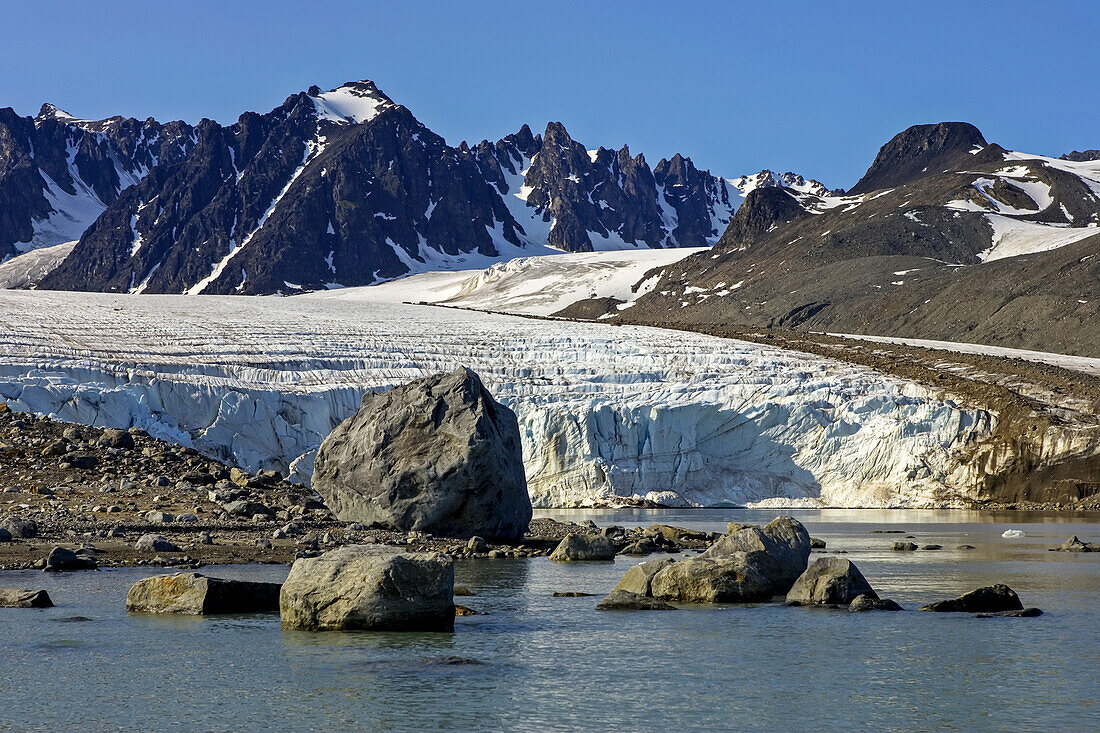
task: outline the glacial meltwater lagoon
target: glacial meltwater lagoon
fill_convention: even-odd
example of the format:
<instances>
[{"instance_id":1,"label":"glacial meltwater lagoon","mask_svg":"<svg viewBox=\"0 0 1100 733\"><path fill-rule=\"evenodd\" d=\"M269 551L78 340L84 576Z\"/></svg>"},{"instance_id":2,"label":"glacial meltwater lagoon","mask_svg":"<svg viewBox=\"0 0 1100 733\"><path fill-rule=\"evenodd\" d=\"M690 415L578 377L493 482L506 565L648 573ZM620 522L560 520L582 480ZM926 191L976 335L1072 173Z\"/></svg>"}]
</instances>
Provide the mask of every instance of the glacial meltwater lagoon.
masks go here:
<instances>
[{"instance_id":1,"label":"glacial meltwater lagoon","mask_svg":"<svg viewBox=\"0 0 1100 733\"><path fill-rule=\"evenodd\" d=\"M477 595L457 600L489 615L458 618L454 634L283 633L276 615L214 617L130 616L123 609L132 582L165 569L133 568L53 575L36 571L0 572L0 587L47 588L57 607L43 610L0 610L0 730L402 730L853 730L958 730L1041 731L1100 730L1100 555L1047 552L1075 533L1084 541L1100 541L1100 513L982 513L955 511L785 510L856 564L878 592L903 604L905 613L855 613L769 605L696 607L672 612L596 612L595 604L639 558L619 556L614 563L556 564L544 558L460 561L455 579ZM777 510L536 511L536 515L632 526L661 522L723 532L727 521L766 523ZM1042 617L980 619L967 614L919 613L917 606L1000 581L1014 588L1025 605L1043 608ZM206 575L277 581L286 577L286 566L203 567ZM889 545L905 535L872 533L897 528L942 551L892 552ZM587 591L596 597L554 598L554 591ZM1024 530L1026 538L1001 538L1008 528Z\"/></svg>"}]
</instances>

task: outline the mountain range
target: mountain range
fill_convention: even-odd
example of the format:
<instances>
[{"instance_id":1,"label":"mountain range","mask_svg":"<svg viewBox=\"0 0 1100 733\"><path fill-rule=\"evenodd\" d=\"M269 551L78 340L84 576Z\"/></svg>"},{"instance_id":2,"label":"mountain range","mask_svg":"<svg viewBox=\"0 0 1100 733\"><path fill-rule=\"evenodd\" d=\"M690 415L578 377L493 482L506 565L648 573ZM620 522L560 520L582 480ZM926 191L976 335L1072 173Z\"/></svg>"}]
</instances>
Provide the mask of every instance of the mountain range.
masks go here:
<instances>
[{"instance_id":1,"label":"mountain range","mask_svg":"<svg viewBox=\"0 0 1100 733\"><path fill-rule=\"evenodd\" d=\"M655 248L713 245L725 230L744 193L758 186L795 185L825 192L823 185L792 174L762 173L730 181L710 174L679 154L651 165L627 148L590 150L571 138L563 125L552 121L539 136L527 126L495 143L451 146L367 80L323 92L317 86L293 95L266 115L247 111L229 127L206 119L195 125L115 118L95 122L79 120L47 104L36 118L21 118L8 108L0 117L0 260L38 247L79 239L69 252L58 248L59 265L35 263L42 288L141 293L271 294L370 284L425 270L479 266L518 255L644 247Z\"/></svg>"}]
</instances>

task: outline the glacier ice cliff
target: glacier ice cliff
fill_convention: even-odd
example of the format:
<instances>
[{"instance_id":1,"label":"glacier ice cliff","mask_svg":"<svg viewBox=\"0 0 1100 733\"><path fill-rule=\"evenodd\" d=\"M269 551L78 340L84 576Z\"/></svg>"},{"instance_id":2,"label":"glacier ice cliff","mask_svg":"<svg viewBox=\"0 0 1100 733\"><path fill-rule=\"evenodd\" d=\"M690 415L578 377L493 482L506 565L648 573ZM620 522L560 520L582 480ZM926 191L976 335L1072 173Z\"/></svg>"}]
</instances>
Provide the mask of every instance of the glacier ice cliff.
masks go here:
<instances>
[{"instance_id":1,"label":"glacier ice cliff","mask_svg":"<svg viewBox=\"0 0 1100 733\"><path fill-rule=\"evenodd\" d=\"M760 503L858 507L954 505L967 497L973 478L964 465L967 449L995 429L996 416L947 401L924 388L856 366L761 345L661 329L540 320L372 300L370 287L288 298L196 297L0 291L0 402L62 420L102 426L141 426L157 437L191 446L249 469L274 468L308 482L315 448L334 426L357 410L363 391L383 388L464 364L478 372L496 397L518 413L524 443L524 461L534 505L541 507L605 505L647 499L674 506L716 506Z\"/></svg>"}]
</instances>

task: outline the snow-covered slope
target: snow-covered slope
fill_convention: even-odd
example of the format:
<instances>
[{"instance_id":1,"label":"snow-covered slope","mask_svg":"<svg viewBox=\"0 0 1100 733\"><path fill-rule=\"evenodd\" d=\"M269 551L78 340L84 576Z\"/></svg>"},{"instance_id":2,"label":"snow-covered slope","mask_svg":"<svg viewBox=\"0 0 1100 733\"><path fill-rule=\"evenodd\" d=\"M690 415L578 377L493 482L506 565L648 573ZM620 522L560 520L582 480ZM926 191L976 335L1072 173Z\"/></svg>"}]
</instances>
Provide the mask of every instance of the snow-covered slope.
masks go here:
<instances>
[{"instance_id":1,"label":"snow-covered slope","mask_svg":"<svg viewBox=\"0 0 1100 733\"><path fill-rule=\"evenodd\" d=\"M587 505L645 498L675 505L716 505L771 501L850 506L908 506L950 503L970 489L958 455L968 442L990 433L993 417L943 401L924 390L865 369L759 345L651 328L568 323L367 300L355 289L290 298L139 296L0 291L0 398L15 407L88 424L145 427L155 435L189 444L247 467L290 468L300 480L310 477L313 451L334 425L354 412L364 390L389 386L464 363L480 373L494 394L518 413L531 492L537 506Z\"/></svg>"},{"instance_id":2,"label":"snow-covered slope","mask_svg":"<svg viewBox=\"0 0 1100 733\"><path fill-rule=\"evenodd\" d=\"M624 302L621 309L651 288L655 281L641 282L649 271L670 264L706 248L674 248L572 253L517 258L493 264L485 269L430 272L411 276L375 286L356 288L335 296L341 299L377 303L429 302L482 310L539 315L550 315L581 299L611 297Z\"/></svg>"},{"instance_id":3,"label":"snow-covered slope","mask_svg":"<svg viewBox=\"0 0 1100 733\"><path fill-rule=\"evenodd\" d=\"M72 241L36 249L16 256L0 264L0 289L33 287L47 274L55 268L72 250L77 242Z\"/></svg>"}]
</instances>

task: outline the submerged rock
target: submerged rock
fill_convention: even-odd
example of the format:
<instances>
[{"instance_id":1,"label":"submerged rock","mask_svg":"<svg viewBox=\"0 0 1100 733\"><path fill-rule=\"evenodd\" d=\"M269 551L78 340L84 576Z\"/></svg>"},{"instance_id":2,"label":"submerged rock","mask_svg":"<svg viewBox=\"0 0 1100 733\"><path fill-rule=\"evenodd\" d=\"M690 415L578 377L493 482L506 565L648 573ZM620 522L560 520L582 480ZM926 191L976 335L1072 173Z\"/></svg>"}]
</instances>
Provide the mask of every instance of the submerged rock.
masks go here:
<instances>
[{"instance_id":1,"label":"submerged rock","mask_svg":"<svg viewBox=\"0 0 1100 733\"><path fill-rule=\"evenodd\" d=\"M296 559L280 594L280 610L283 629L294 630L453 631L455 614L453 561L444 555L404 553L383 545L351 545L332 550L318 557Z\"/></svg>"},{"instance_id":2,"label":"submerged rock","mask_svg":"<svg viewBox=\"0 0 1100 733\"><path fill-rule=\"evenodd\" d=\"M1100 552L1100 544L1082 542L1077 536L1073 536L1057 547L1049 549L1052 551L1073 552Z\"/></svg>"},{"instance_id":3,"label":"submerged rock","mask_svg":"<svg viewBox=\"0 0 1100 733\"><path fill-rule=\"evenodd\" d=\"M126 610L130 612L149 613L172 613L197 615L278 612L280 584L275 583L242 581L207 577L197 573L189 572L154 576L137 581L130 589L126 601Z\"/></svg>"},{"instance_id":4,"label":"submerged rock","mask_svg":"<svg viewBox=\"0 0 1100 733\"><path fill-rule=\"evenodd\" d=\"M649 597L621 590L614 590L597 604L596 610L604 611L613 610L676 610L674 606Z\"/></svg>"},{"instance_id":5,"label":"submerged rock","mask_svg":"<svg viewBox=\"0 0 1100 733\"><path fill-rule=\"evenodd\" d=\"M48 608L54 605L46 590L28 590L8 588L0 588L0 608Z\"/></svg>"},{"instance_id":6,"label":"submerged rock","mask_svg":"<svg viewBox=\"0 0 1100 733\"><path fill-rule=\"evenodd\" d=\"M836 557L823 557L814 561L796 581L786 596L786 601L791 604L806 605L836 604L847 605L860 595L867 595L873 598L878 597L857 567L849 560Z\"/></svg>"},{"instance_id":7,"label":"submerged rock","mask_svg":"<svg viewBox=\"0 0 1100 733\"><path fill-rule=\"evenodd\" d=\"M533 514L528 494L517 418L512 411L495 400L472 370L461 368L447 374L437 374L379 393L367 393L357 414L340 424L323 442L317 455L312 484L340 520L406 531L416 530L444 536L516 539L522 536Z\"/></svg>"},{"instance_id":8,"label":"submerged rock","mask_svg":"<svg viewBox=\"0 0 1100 733\"><path fill-rule=\"evenodd\" d=\"M881 599L871 595L865 594L861 594L852 600L848 608L849 612L890 611L900 611L904 610L901 606L891 599Z\"/></svg>"},{"instance_id":9,"label":"submerged rock","mask_svg":"<svg viewBox=\"0 0 1100 733\"><path fill-rule=\"evenodd\" d=\"M600 535L592 536L573 533L568 533L560 542L550 556L549 560L561 562L594 561L606 561L613 560L616 553L615 547L609 539Z\"/></svg>"},{"instance_id":10,"label":"submerged rock","mask_svg":"<svg viewBox=\"0 0 1100 733\"><path fill-rule=\"evenodd\" d=\"M920 607L919 611L946 612L992 613L1006 611L1018 611L1023 610L1023 606L1015 592L1005 584L997 584L992 586L981 587L956 598L934 602Z\"/></svg>"},{"instance_id":11,"label":"submerged rock","mask_svg":"<svg viewBox=\"0 0 1100 733\"><path fill-rule=\"evenodd\" d=\"M976 617L981 618L1008 617L1019 617L1024 618L1037 617L1043 615L1043 611L1039 608L1031 607L1026 609L986 613L978 613Z\"/></svg>"}]
</instances>

